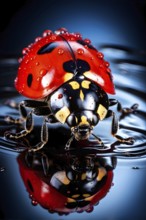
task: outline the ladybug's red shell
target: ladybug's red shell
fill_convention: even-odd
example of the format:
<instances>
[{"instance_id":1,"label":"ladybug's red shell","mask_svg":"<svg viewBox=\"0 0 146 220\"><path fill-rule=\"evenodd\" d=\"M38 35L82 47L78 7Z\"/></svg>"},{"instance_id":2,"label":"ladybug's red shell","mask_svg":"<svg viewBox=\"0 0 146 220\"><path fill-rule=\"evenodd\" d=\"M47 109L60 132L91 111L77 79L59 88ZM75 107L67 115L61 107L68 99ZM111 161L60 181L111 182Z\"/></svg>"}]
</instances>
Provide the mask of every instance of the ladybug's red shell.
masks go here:
<instances>
[{"instance_id":1,"label":"ladybug's red shell","mask_svg":"<svg viewBox=\"0 0 146 220\"><path fill-rule=\"evenodd\" d=\"M80 73L80 67L82 70L82 74L87 78L93 81L97 84L106 92L111 94L115 94L114 86L111 75L109 67L109 63L103 59L103 54L97 51L90 43L88 39L83 40L80 34L71 34L66 31L62 32L63 31L53 33L48 31L46 35L41 38L37 39L35 43L31 45L23 51L25 55L22 60L19 67L18 71L18 75L15 80L15 86L18 91L23 95L29 98L42 99L50 94L64 83L74 77L75 72L75 68L73 72L71 68L72 65L76 65L76 71ZM70 68L65 68L66 63L70 65ZM87 64L88 68L84 68L84 63ZM82 67L78 61L82 61L83 67Z\"/></svg>"}]
</instances>

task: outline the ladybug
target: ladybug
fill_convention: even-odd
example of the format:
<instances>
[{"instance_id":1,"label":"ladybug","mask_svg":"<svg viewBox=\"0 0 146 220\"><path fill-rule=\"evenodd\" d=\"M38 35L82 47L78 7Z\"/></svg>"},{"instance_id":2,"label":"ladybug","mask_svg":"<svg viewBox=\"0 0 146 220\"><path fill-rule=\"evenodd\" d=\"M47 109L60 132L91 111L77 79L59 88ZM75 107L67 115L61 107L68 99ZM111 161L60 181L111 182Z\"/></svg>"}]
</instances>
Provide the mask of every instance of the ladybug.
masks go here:
<instances>
[{"instance_id":1,"label":"ladybug","mask_svg":"<svg viewBox=\"0 0 146 220\"><path fill-rule=\"evenodd\" d=\"M33 155L27 152L22 152L17 159L19 167L20 174L33 205L37 205L38 204L52 213L64 214L66 215L75 212L84 212L82 211L90 212L94 209L94 205L98 204L107 194L112 186L113 176L113 164L110 158L96 158L90 155L86 155L80 158L76 154L74 158L73 154L69 156L56 158L49 154L49 152L43 154L38 152L33 153Z\"/></svg>"},{"instance_id":2,"label":"ladybug","mask_svg":"<svg viewBox=\"0 0 146 220\"><path fill-rule=\"evenodd\" d=\"M34 43L23 49L23 58L19 59L20 63L18 70L18 74L15 80L15 87L20 94L28 98L28 99L21 102L19 107L21 115L21 119L14 119L8 116L7 120L17 123L25 121L25 129L18 133L6 133L7 138L17 139L25 136L33 130L33 115L43 116L44 120L41 131L41 142L29 151L36 151L42 148L48 142L48 134L47 123L52 123L59 122L68 126L71 131L71 137L66 145L66 150L70 147L72 140L75 139L78 141L87 140L91 134L96 138L98 144L104 145L101 139L92 133L93 128L97 125L99 121L111 116L113 116L111 134L120 142L127 144L133 144L133 138L123 138L117 134L118 128L118 120L114 112L108 108L111 106L117 104L117 108L122 114L126 114L135 111L137 104L134 105L130 108L123 109L120 103L115 99L109 99L108 94L115 95L115 88L110 68L108 62L104 60L104 55L94 47L89 39L83 39L80 33L69 33L64 27L54 32L46 30L41 37L36 38ZM27 108L31 109L29 113L27 113Z\"/></svg>"}]
</instances>

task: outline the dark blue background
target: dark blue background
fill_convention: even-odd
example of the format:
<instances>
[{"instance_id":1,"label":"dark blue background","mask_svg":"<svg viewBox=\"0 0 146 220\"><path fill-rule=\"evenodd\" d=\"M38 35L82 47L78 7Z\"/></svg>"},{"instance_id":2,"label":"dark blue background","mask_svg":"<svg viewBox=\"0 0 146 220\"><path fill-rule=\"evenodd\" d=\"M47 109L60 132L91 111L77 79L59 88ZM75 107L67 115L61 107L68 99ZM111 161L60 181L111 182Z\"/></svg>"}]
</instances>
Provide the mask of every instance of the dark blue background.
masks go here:
<instances>
[{"instance_id":1,"label":"dark blue background","mask_svg":"<svg viewBox=\"0 0 146 220\"><path fill-rule=\"evenodd\" d=\"M0 51L1 55L7 54L19 54L25 46L34 41L34 38L41 35L44 30L49 29L54 30L61 27L66 27L71 32L81 32L84 38L89 38L97 47L101 44L118 44L123 45L137 49L146 49L146 19L145 15L146 7L146 1L142 0L103 0L63 0L59 1L55 0L25 0L19 1L13 0L15 1L5 1L3 7L1 4L0 11L1 21L0 24ZM7 11L9 7L10 12ZM1 15L2 11L4 15Z\"/></svg>"}]
</instances>

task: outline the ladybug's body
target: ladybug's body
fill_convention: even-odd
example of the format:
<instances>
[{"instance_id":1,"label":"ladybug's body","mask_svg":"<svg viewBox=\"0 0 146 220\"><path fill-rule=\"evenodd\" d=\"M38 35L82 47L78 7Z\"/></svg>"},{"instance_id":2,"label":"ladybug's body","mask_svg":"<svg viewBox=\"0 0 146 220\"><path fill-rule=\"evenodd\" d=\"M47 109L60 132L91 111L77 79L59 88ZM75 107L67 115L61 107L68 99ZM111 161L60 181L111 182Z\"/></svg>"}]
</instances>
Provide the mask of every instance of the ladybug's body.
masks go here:
<instances>
[{"instance_id":1,"label":"ladybug's body","mask_svg":"<svg viewBox=\"0 0 146 220\"><path fill-rule=\"evenodd\" d=\"M137 104L128 109L123 109L118 101L114 99L108 99L107 93L111 94L115 94L114 84L113 84L111 72L109 68L109 63L103 59L103 54L92 46L89 39L83 39L80 34L70 33L65 29L63 28L53 33L54 32L48 30L44 32L43 37L36 39L35 43L30 45L23 50L24 57L21 60L20 66L18 70L18 75L15 80L15 86L19 93L33 100L25 100L20 103L20 110L22 117L25 121L25 130L17 134L7 133L7 137L16 139L24 136L31 132L33 128L32 114L44 116L45 120L42 126L41 138L41 142L37 144L36 148L31 150L35 151L42 148L48 139L48 130L46 126L46 122L51 122L52 117L57 121L63 124L66 123L71 128L72 136L67 145L68 148L74 137L77 141L87 139L92 132L93 127L97 124L99 120L102 120L106 117L113 116L112 129L112 135L120 141L128 144L132 142L132 138L124 139L118 135L116 135L118 128L118 122L114 113L109 108L111 105L118 104L118 110L125 114L126 113L132 112L137 108ZM7 120L18 123L18 120L8 117ZM25 106L32 109L28 115L26 111ZM100 138L96 138L98 143L103 144Z\"/></svg>"},{"instance_id":2,"label":"ladybug's body","mask_svg":"<svg viewBox=\"0 0 146 220\"><path fill-rule=\"evenodd\" d=\"M63 85L51 95L49 102L51 111L58 121L62 123L66 123L70 126L72 131L74 134L76 139L87 139L93 127L97 124L99 120L103 120L107 114L109 103L107 94L97 85L91 81L84 78L84 76L79 74L75 76L73 80L71 80Z\"/></svg>"}]
</instances>

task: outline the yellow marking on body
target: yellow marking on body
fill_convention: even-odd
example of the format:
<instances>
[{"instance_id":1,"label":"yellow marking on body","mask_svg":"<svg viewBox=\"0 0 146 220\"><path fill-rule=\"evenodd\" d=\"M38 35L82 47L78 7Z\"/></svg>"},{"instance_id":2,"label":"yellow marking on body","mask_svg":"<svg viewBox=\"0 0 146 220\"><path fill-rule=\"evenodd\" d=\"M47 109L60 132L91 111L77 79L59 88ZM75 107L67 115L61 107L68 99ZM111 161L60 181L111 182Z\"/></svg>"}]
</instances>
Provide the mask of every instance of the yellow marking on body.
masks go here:
<instances>
[{"instance_id":1,"label":"yellow marking on body","mask_svg":"<svg viewBox=\"0 0 146 220\"><path fill-rule=\"evenodd\" d=\"M67 178L66 173L65 171L59 171L56 173L55 174L53 177L54 177L59 180L59 181L65 185L68 185L70 182L71 181Z\"/></svg>"},{"instance_id":2,"label":"yellow marking on body","mask_svg":"<svg viewBox=\"0 0 146 220\"><path fill-rule=\"evenodd\" d=\"M81 84L82 87L86 89L89 89L89 86L91 82L87 80L83 80Z\"/></svg>"},{"instance_id":3,"label":"yellow marking on body","mask_svg":"<svg viewBox=\"0 0 146 220\"><path fill-rule=\"evenodd\" d=\"M80 87L79 83L77 81L73 81L69 83L72 87L74 90L81 88Z\"/></svg>"},{"instance_id":4,"label":"yellow marking on body","mask_svg":"<svg viewBox=\"0 0 146 220\"><path fill-rule=\"evenodd\" d=\"M97 181L100 181L107 173L106 169L104 167L100 167L99 169L98 167L98 172Z\"/></svg>"},{"instance_id":5,"label":"yellow marking on body","mask_svg":"<svg viewBox=\"0 0 146 220\"><path fill-rule=\"evenodd\" d=\"M66 73L64 76L64 82L66 82L70 80L72 77L73 79L74 74L72 73Z\"/></svg>"},{"instance_id":6,"label":"yellow marking on body","mask_svg":"<svg viewBox=\"0 0 146 220\"><path fill-rule=\"evenodd\" d=\"M91 195L93 196L89 195L89 197L85 197L85 199L83 200L87 201L91 201L95 196L96 195Z\"/></svg>"},{"instance_id":7,"label":"yellow marking on body","mask_svg":"<svg viewBox=\"0 0 146 220\"><path fill-rule=\"evenodd\" d=\"M86 198L92 196L89 194L83 194L83 198L84 196Z\"/></svg>"},{"instance_id":8,"label":"yellow marking on body","mask_svg":"<svg viewBox=\"0 0 146 220\"><path fill-rule=\"evenodd\" d=\"M71 198L67 198L67 203L70 203L75 202L77 201Z\"/></svg>"},{"instance_id":9,"label":"yellow marking on body","mask_svg":"<svg viewBox=\"0 0 146 220\"><path fill-rule=\"evenodd\" d=\"M70 110L65 106L59 110L55 115L55 116L57 119L59 121L64 124L66 120L66 119L70 114Z\"/></svg>"},{"instance_id":10,"label":"yellow marking on body","mask_svg":"<svg viewBox=\"0 0 146 220\"><path fill-rule=\"evenodd\" d=\"M101 104L99 104L99 106L97 110L97 112L99 116L100 120L103 120L105 117L107 113L107 109Z\"/></svg>"},{"instance_id":11,"label":"yellow marking on body","mask_svg":"<svg viewBox=\"0 0 146 220\"><path fill-rule=\"evenodd\" d=\"M84 98L84 95L82 90L80 90L80 98L83 102Z\"/></svg>"},{"instance_id":12,"label":"yellow marking on body","mask_svg":"<svg viewBox=\"0 0 146 220\"><path fill-rule=\"evenodd\" d=\"M86 178L86 173L83 173L81 176L81 180L85 180Z\"/></svg>"},{"instance_id":13,"label":"yellow marking on body","mask_svg":"<svg viewBox=\"0 0 146 220\"><path fill-rule=\"evenodd\" d=\"M79 197L81 195L78 194L74 194L76 195L72 195L72 199L73 197L74 199Z\"/></svg>"},{"instance_id":14,"label":"yellow marking on body","mask_svg":"<svg viewBox=\"0 0 146 220\"><path fill-rule=\"evenodd\" d=\"M83 115L82 117L81 115L81 122L78 124L81 125L89 124L89 122L87 121L87 117Z\"/></svg>"}]
</instances>

